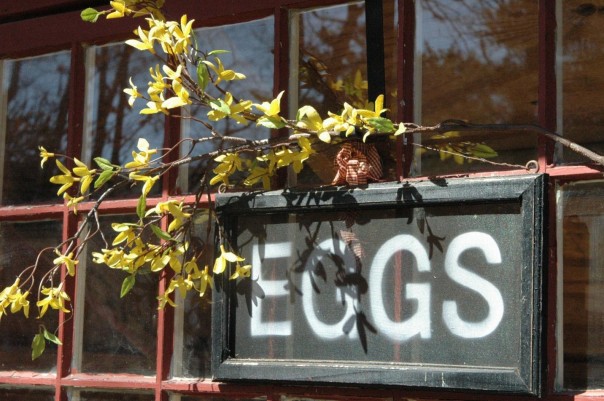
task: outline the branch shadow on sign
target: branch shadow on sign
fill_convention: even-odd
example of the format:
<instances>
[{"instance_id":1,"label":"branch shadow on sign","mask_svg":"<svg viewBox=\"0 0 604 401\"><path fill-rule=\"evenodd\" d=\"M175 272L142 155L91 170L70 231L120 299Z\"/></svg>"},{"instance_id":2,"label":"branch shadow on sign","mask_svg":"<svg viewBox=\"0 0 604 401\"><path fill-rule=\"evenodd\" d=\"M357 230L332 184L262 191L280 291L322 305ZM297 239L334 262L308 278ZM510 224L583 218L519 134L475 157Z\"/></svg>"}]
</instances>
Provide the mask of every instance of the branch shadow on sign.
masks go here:
<instances>
[{"instance_id":1,"label":"branch shadow on sign","mask_svg":"<svg viewBox=\"0 0 604 401\"><path fill-rule=\"evenodd\" d=\"M309 296L305 291L312 291L315 295L334 290L338 294L337 302L347 311L340 327L344 336L356 332L364 353L368 353L368 334L379 335L378 330L363 308L363 300L368 294L368 271L370 262L366 262L365 245L375 239L359 233L358 229L372 222L372 214L367 212L376 210L375 204L365 204L357 199L358 191L327 188L323 190L307 191L285 190L277 195L273 193L266 197L261 193L240 194L228 200L228 206L236 208L236 214L240 219L230 230L236 240L232 241L238 251L256 246L259 260L264 267L266 259L277 258L273 255L267 255L266 244L281 241L294 235L296 244L288 255L287 267L279 274L290 304L295 304L300 297ZM397 190L394 203L390 203L390 209L402 210L396 215L406 220L406 225L415 224L429 246L429 257L431 260L435 250L443 252L442 242L447 238L435 235L422 206L423 200L422 195L413 185L406 184ZM235 286L238 296L232 297L236 308L240 299L244 299L249 317L261 301L269 298L262 286L256 271L251 277L241 279ZM290 231L274 232L279 224L288 226ZM301 284L305 279L310 283L306 288ZM348 317L349 308L355 311ZM247 221L242 227L241 220ZM379 226L379 221L373 223Z\"/></svg>"}]
</instances>

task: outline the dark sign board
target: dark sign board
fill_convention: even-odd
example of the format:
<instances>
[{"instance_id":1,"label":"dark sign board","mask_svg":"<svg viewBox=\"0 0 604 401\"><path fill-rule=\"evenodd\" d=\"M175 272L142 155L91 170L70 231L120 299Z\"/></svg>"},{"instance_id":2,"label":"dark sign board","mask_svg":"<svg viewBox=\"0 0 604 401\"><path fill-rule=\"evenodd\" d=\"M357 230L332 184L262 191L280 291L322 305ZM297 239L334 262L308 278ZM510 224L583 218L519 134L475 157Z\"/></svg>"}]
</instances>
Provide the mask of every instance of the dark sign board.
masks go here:
<instances>
[{"instance_id":1,"label":"dark sign board","mask_svg":"<svg viewBox=\"0 0 604 401\"><path fill-rule=\"evenodd\" d=\"M322 189L309 192L287 191L221 196L216 199L224 231L231 245L252 267L251 278L236 281L224 280L214 299L214 377L220 380L262 380L292 382L367 384L497 391L538 394L540 386L541 272L543 265L543 212L545 177L532 175L519 177L479 179L458 179L401 184L380 184L361 189Z\"/></svg>"}]
</instances>

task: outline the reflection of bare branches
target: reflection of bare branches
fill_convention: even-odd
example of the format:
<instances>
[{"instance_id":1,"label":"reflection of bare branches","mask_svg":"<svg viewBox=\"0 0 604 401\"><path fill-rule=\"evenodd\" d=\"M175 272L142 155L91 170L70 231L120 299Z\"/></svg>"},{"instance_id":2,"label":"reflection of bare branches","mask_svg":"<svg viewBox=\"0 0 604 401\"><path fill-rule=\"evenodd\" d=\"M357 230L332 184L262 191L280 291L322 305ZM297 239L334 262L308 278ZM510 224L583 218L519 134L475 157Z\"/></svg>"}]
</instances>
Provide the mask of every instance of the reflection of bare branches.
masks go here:
<instances>
[{"instance_id":1,"label":"reflection of bare branches","mask_svg":"<svg viewBox=\"0 0 604 401\"><path fill-rule=\"evenodd\" d=\"M48 180L52 172L46 171L43 175L31 167L33 161L38 158L36 150L37 145L52 147L58 151L64 150L66 146L68 100L67 81L69 61L68 54L62 53L46 57L44 66L40 69L40 62L36 59L17 60L8 63L7 73L8 87L6 140L4 144L5 164L4 184L2 192L2 202L8 204L17 203L38 202L49 199L53 192L52 187Z\"/></svg>"}]
</instances>

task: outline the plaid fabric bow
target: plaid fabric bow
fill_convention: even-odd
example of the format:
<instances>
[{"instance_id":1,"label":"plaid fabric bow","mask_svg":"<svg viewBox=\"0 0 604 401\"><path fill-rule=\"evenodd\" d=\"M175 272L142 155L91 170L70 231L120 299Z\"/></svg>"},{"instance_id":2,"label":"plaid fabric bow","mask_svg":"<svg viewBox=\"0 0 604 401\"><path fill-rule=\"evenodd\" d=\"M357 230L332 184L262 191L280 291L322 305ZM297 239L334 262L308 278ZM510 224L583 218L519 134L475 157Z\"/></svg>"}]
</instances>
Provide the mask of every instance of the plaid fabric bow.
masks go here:
<instances>
[{"instance_id":1,"label":"plaid fabric bow","mask_svg":"<svg viewBox=\"0 0 604 401\"><path fill-rule=\"evenodd\" d=\"M342 145L342 149L338 153L334 161L334 165L337 170L336 175L332 183L334 185L340 185L347 184L353 186L366 185L368 180L375 181L380 181L382 174L382 167L381 160L375 146L360 142L347 142Z\"/></svg>"}]
</instances>

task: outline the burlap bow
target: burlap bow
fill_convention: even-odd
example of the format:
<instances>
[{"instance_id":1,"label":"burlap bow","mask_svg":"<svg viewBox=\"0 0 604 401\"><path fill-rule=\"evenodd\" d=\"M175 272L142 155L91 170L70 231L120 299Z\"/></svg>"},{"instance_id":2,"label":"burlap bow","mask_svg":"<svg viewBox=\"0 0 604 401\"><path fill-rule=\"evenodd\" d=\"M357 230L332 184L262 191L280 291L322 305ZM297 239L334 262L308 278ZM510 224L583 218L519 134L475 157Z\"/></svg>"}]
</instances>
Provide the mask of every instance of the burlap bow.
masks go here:
<instances>
[{"instance_id":1,"label":"burlap bow","mask_svg":"<svg viewBox=\"0 0 604 401\"><path fill-rule=\"evenodd\" d=\"M342 149L338 153L334 161L334 166L338 170L332 184L337 185L342 185L347 184L353 186L366 185L368 180L375 181L379 181L382 176L382 167L381 160L375 146L360 142L347 142L342 145Z\"/></svg>"}]
</instances>

